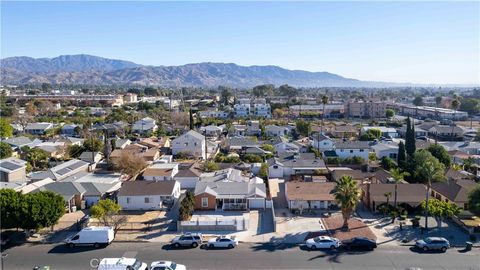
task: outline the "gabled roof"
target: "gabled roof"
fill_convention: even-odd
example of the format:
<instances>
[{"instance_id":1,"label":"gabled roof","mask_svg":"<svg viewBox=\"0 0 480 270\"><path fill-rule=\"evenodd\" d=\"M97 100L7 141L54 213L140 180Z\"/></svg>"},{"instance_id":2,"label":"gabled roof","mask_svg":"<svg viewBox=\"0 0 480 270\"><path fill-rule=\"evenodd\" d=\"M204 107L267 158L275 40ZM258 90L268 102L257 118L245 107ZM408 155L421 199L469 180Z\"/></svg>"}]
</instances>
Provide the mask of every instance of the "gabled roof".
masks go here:
<instances>
[{"instance_id":1,"label":"gabled roof","mask_svg":"<svg viewBox=\"0 0 480 270\"><path fill-rule=\"evenodd\" d=\"M325 163L321 158L316 158L314 153L296 153L294 154L285 154L279 157L275 157L267 160L268 166L274 165L278 165L286 167L301 168L327 169Z\"/></svg>"},{"instance_id":2,"label":"gabled roof","mask_svg":"<svg viewBox=\"0 0 480 270\"><path fill-rule=\"evenodd\" d=\"M197 182L194 194L199 195L205 193L211 194L217 198L240 198L259 197L266 198L266 189L265 184L261 183L245 182Z\"/></svg>"},{"instance_id":3,"label":"gabled roof","mask_svg":"<svg viewBox=\"0 0 480 270\"><path fill-rule=\"evenodd\" d=\"M460 179L458 180L448 180L445 182L436 182L432 183L432 189L437 192L448 198L451 202L468 202L468 193L475 188L478 184L471 180Z\"/></svg>"},{"instance_id":4,"label":"gabled roof","mask_svg":"<svg viewBox=\"0 0 480 270\"><path fill-rule=\"evenodd\" d=\"M61 180L75 173L83 170L87 168L88 162L76 159L72 159L72 160L65 162L46 171L36 173L31 176L32 180L41 180L46 178L50 178L53 180Z\"/></svg>"},{"instance_id":5,"label":"gabled roof","mask_svg":"<svg viewBox=\"0 0 480 270\"><path fill-rule=\"evenodd\" d=\"M157 181L159 182L151 181L128 181L123 183L119 191L118 196L133 196L156 195L172 195L176 182L177 181Z\"/></svg>"},{"instance_id":6,"label":"gabled roof","mask_svg":"<svg viewBox=\"0 0 480 270\"><path fill-rule=\"evenodd\" d=\"M361 141L355 140L357 141L341 140L336 140L335 143L335 148L338 149L369 149L370 147L370 143L372 142L366 141Z\"/></svg>"},{"instance_id":7,"label":"gabled roof","mask_svg":"<svg viewBox=\"0 0 480 270\"><path fill-rule=\"evenodd\" d=\"M4 140L3 141L11 145L12 146L16 147L20 147L31 144L33 142L30 138L23 136L19 137L15 137Z\"/></svg>"},{"instance_id":8,"label":"gabled roof","mask_svg":"<svg viewBox=\"0 0 480 270\"><path fill-rule=\"evenodd\" d=\"M73 196L83 194L87 191L86 190L82 185L82 184L74 182L54 182L42 186L32 192L47 191L51 191L56 193L62 196L66 201L70 200Z\"/></svg>"},{"instance_id":9,"label":"gabled roof","mask_svg":"<svg viewBox=\"0 0 480 270\"><path fill-rule=\"evenodd\" d=\"M200 176L202 172L201 173L200 165L196 163L179 163L179 170L175 177L198 177Z\"/></svg>"},{"instance_id":10,"label":"gabled roof","mask_svg":"<svg viewBox=\"0 0 480 270\"><path fill-rule=\"evenodd\" d=\"M422 184L397 184L397 200L400 202L414 203L418 203L422 202L425 198L426 187ZM370 196L370 200L378 202L385 202L388 200L384 195L390 191L393 196L395 189L395 184L370 184L369 187Z\"/></svg>"},{"instance_id":11,"label":"gabled roof","mask_svg":"<svg viewBox=\"0 0 480 270\"><path fill-rule=\"evenodd\" d=\"M51 123L44 122L40 122L38 123L29 123L26 127L25 129L28 130L44 130L49 129L53 127L53 124Z\"/></svg>"},{"instance_id":12,"label":"gabled roof","mask_svg":"<svg viewBox=\"0 0 480 270\"><path fill-rule=\"evenodd\" d=\"M259 143L256 141L249 138L241 137L232 137L234 138L229 138L225 140L225 144L231 147L239 146L244 147L250 147L259 146Z\"/></svg>"}]
</instances>

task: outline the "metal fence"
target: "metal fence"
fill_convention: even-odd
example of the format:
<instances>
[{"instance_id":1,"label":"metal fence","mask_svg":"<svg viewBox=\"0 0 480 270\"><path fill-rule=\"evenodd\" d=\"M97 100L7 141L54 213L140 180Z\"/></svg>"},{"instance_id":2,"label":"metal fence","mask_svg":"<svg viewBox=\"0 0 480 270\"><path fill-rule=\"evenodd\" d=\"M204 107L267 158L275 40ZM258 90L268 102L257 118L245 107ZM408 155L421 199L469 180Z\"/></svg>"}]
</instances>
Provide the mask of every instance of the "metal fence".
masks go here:
<instances>
[{"instance_id":1,"label":"metal fence","mask_svg":"<svg viewBox=\"0 0 480 270\"><path fill-rule=\"evenodd\" d=\"M249 219L243 218L237 218L235 219L227 219L205 220L200 220L182 221L177 223L177 230L181 232L186 231L242 231L248 229Z\"/></svg>"}]
</instances>

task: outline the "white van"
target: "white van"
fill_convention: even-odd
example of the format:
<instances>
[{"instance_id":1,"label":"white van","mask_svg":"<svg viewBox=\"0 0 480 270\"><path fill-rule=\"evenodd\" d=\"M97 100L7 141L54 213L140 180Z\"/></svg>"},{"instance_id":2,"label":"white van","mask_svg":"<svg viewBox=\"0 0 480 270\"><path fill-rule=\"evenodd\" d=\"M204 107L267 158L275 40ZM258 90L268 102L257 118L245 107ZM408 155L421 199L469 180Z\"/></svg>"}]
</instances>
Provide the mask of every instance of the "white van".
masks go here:
<instances>
[{"instance_id":1,"label":"white van","mask_svg":"<svg viewBox=\"0 0 480 270\"><path fill-rule=\"evenodd\" d=\"M83 229L75 235L70 237L66 239L66 244L70 247L81 246L92 245L97 248L101 245L107 245L111 243L114 239L114 232L113 228L109 227L97 227L91 226L93 227L87 227Z\"/></svg>"},{"instance_id":2,"label":"white van","mask_svg":"<svg viewBox=\"0 0 480 270\"><path fill-rule=\"evenodd\" d=\"M103 258L100 262L98 266L97 270L144 270L148 269L148 268L147 264L140 261L134 258Z\"/></svg>"}]
</instances>

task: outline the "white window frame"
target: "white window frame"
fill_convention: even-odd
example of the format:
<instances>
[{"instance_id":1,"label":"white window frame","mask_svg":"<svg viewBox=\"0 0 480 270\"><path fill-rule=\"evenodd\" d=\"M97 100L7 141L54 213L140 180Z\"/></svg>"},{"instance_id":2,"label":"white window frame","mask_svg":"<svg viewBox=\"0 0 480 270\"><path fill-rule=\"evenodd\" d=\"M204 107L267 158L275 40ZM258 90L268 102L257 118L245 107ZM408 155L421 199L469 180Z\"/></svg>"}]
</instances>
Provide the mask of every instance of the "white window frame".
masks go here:
<instances>
[{"instance_id":1,"label":"white window frame","mask_svg":"<svg viewBox=\"0 0 480 270\"><path fill-rule=\"evenodd\" d=\"M208 197L202 197L201 200L201 204L202 208L204 208L208 207Z\"/></svg>"}]
</instances>

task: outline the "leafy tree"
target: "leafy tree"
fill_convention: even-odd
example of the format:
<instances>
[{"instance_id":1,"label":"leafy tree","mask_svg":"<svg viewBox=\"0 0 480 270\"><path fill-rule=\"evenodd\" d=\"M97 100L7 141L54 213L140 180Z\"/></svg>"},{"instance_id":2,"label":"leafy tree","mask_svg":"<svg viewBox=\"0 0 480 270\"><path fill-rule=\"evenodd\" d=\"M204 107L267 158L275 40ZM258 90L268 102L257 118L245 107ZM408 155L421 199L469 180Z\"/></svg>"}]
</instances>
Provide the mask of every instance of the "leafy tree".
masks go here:
<instances>
[{"instance_id":1,"label":"leafy tree","mask_svg":"<svg viewBox=\"0 0 480 270\"><path fill-rule=\"evenodd\" d=\"M233 92L229 88L225 87L223 87L221 91L221 103L224 105L228 105L230 103L233 96Z\"/></svg>"},{"instance_id":2,"label":"leafy tree","mask_svg":"<svg viewBox=\"0 0 480 270\"><path fill-rule=\"evenodd\" d=\"M397 166L394 161L394 160L388 157L384 156L381 160L381 166L386 170L390 170L397 167Z\"/></svg>"},{"instance_id":3,"label":"leafy tree","mask_svg":"<svg viewBox=\"0 0 480 270\"><path fill-rule=\"evenodd\" d=\"M424 104L422 96L416 96L413 101L412 103L416 106L423 106Z\"/></svg>"},{"instance_id":4,"label":"leafy tree","mask_svg":"<svg viewBox=\"0 0 480 270\"><path fill-rule=\"evenodd\" d=\"M437 221L438 228L441 228L441 224L442 222L445 218L449 218L460 213L461 209L457 206L455 204L444 201L443 201L436 199L430 199L427 204L427 201L423 201L421 204L422 209L426 210L426 212L430 213Z\"/></svg>"},{"instance_id":5,"label":"leafy tree","mask_svg":"<svg viewBox=\"0 0 480 270\"><path fill-rule=\"evenodd\" d=\"M5 142L0 142L0 159L2 159L7 158L12 156L12 149L10 145Z\"/></svg>"},{"instance_id":6,"label":"leafy tree","mask_svg":"<svg viewBox=\"0 0 480 270\"><path fill-rule=\"evenodd\" d=\"M480 185L478 185L468 193L468 209L474 214L478 216L480 216Z\"/></svg>"},{"instance_id":7,"label":"leafy tree","mask_svg":"<svg viewBox=\"0 0 480 270\"><path fill-rule=\"evenodd\" d=\"M128 175L135 179L136 177L147 165L146 161L141 156L136 153L131 152L127 151L123 151L118 158L113 159L113 166L114 170Z\"/></svg>"},{"instance_id":8,"label":"leafy tree","mask_svg":"<svg viewBox=\"0 0 480 270\"><path fill-rule=\"evenodd\" d=\"M78 158L82 153L85 150L83 146L75 145L69 145L67 149L68 156L72 158Z\"/></svg>"},{"instance_id":9,"label":"leafy tree","mask_svg":"<svg viewBox=\"0 0 480 270\"><path fill-rule=\"evenodd\" d=\"M260 147L264 150L273 153L275 152L275 147L273 145L269 144L265 144Z\"/></svg>"},{"instance_id":10,"label":"leafy tree","mask_svg":"<svg viewBox=\"0 0 480 270\"><path fill-rule=\"evenodd\" d=\"M403 172L399 169L401 168L394 168L390 170L390 172L395 184L394 195L394 207L397 208L397 191L398 183L404 180L405 178L405 177L409 176L409 173L407 172Z\"/></svg>"},{"instance_id":11,"label":"leafy tree","mask_svg":"<svg viewBox=\"0 0 480 270\"><path fill-rule=\"evenodd\" d=\"M22 228L27 229L33 229L35 230L52 226L56 224L63 215L65 210L65 203L63 197L56 193L49 191L41 191L34 193L29 193L24 196L24 202L22 205Z\"/></svg>"},{"instance_id":12,"label":"leafy tree","mask_svg":"<svg viewBox=\"0 0 480 270\"><path fill-rule=\"evenodd\" d=\"M247 154L242 157L243 161L250 163L259 163L264 161L260 155L251 154Z\"/></svg>"},{"instance_id":13,"label":"leafy tree","mask_svg":"<svg viewBox=\"0 0 480 270\"><path fill-rule=\"evenodd\" d=\"M442 163L444 164L446 168L449 168L451 166L452 162L452 161L448 153L445 148L441 145L437 144L431 144L427 149L430 153Z\"/></svg>"},{"instance_id":14,"label":"leafy tree","mask_svg":"<svg viewBox=\"0 0 480 270\"><path fill-rule=\"evenodd\" d=\"M152 87L146 87L144 90L144 94L147 96L158 96L159 94L158 89L156 89Z\"/></svg>"},{"instance_id":15,"label":"leafy tree","mask_svg":"<svg viewBox=\"0 0 480 270\"><path fill-rule=\"evenodd\" d=\"M460 103L460 109L461 111L465 111L472 115L477 114L480 112L480 99L476 98L465 98L462 101L461 105Z\"/></svg>"},{"instance_id":16,"label":"leafy tree","mask_svg":"<svg viewBox=\"0 0 480 270\"><path fill-rule=\"evenodd\" d=\"M294 97L298 95L298 90L295 88L286 84L285 85L281 85L278 90L280 94L286 96L290 97Z\"/></svg>"},{"instance_id":17,"label":"leafy tree","mask_svg":"<svg viewBox=\"0 0 480 270\"><path fill-rule=\"evenodd\" d=\"M259 173L259 177L264 178L262 179L267 179L268 175L268 164L266 163L262 163Z\"/></svg>"},{"instance_id":18,"label":"leafy tree","mask_svg":"<svg viewBox=\"0 0 480 270\"><path fill-rule=\"evenodd\" d=\"M400 168L405 169L406 169L407 164L406 163L406 154L405 145L402 140L401 142L400 140L399 147L399 148L397 156L397 163Z\"/></svg>"},{"instance_id":19,"label":"leafy tree","mask_svg":"<svg viewBox=\"0 0 480 270\"><path fill-rule=\"evenodd\" d=\"M119 214L121 210L121 206L113 200L107 199L103 199L105 200L100 200L94 205L90 208L90 212L91 216L99 220L102 225L112 227L115 231L127 221L126 217Z\"/></svg>"},{"instance_id":20,"label":"leafy tree","mask_svg":"<svg viewBox=\"0 0 480 270\"><path fill-rule=\"evenodd\" d=\"M37 148L31 148L33 149L28 149L28 151L26 154L26 160L32 165L32 169L35 170L43 170L48 168L48 163L49 157L48 153L41 149Z\"/></svg>"},{"instance_id":21,"label":"leafy tree","mask_svg":"<svg viewBox=\"0 0 480 270\"><path fill-rule=\"evenodd\" d=\"M220 169L219 165L213 161L211 161L207 160L203 165L203 170L206 172L212 172L216 171Z\"/></svg>"},{"instance_id":22,"label":"leafy tree","mask_svg":"<svg viewBox=\"0 0 480 270\"><path fill-rule=\"evenodd\" d=\"M192 129L193 131L195 122L194 120L192 110L190 107L189 112L189 127L191 131Z\"/></svg>"},{"instance_id":23,"label":"leafy tree","mask_svg":"<svg viewBox=\"0 0 480 270\"><path fill-rule=\"evenodd\" d=\"M193 215L194 207L194 195L192 192L188 191L187 190L185 198L181 201L179 209L179 217L181 221L190 220L191 216Z\"/></svg>"},{"instance_id":24,"label":"leafy tree","mask_svg":"<svg viewBox=\"0 0 480 270\"><path fill-rule=\"evenodd\" d=\"M344 219L343 228L348 230L348 221L356 207L359 201L360 195L360 190L356 183L351 176L343 176L339 181L334 189L334 193L335 199L340 206L343 218Z\"/></svg>"},{"instance_id":25,"label":"leafy tree","mask_svg":"<svg viewBox=\"0 0 480 270\"><path fill-rule=\"evenodd\" d=\"M369 156L369 160L372 161L376 161L377 159L376 153L372 152L370 152L368 156Z\"/></svg>"},{"instance_id":26,"label":"leafy tree","mask_svg":"<svg viewBox=\"0 0 480 270\"><path fill-rule=\"evenodd\" d=\"M387 109L386 112L386 118L390 119L390 118L394 117L395 113L395 111L391 109Z\"/></svg>"},{"instance_id":27,"label":"leafy tree","mask_svg":"<svg viewBox=\"0 0 480 270\"><path fill-rule=\"evenodd\" d=\"M0 118L0 138L5 138L12 137L13 135L13 127L11 126L9 121L4 118Z\"/></svg>"},{"instance_id":28,"label":"leafy tree","mask_svg":"<svg viewBox=\"0 0 480 270\"><path fill-rule=\"evenodd\" d=\"M23 200L23 195L19 192L17 192L12 189L0 189L0 212L2 229L16 228L20 227L23 217L21 212Z\"/></svg>"},{"instance_id":29,"label":"leafy tree","mask_svg":"<svg viewBox=\"0 0 480 270\"><path fill-rule=\"evenodd\" d=\"M275 89L274 85L270 84L263 84L265 85L261 85L255 86L252 90L252 94L256 97L262 97L266 96L273 95L274 87Z\"/></svg>"},{"instance_id":30,"label":"leafy tree","mask_svg":"<svg viewBox=\"0 0 480 270\"><path fill-rule=\"evenodd\" d=\"M92 137L93 138L86 139L83 144L83 146L85 149L85 151L89 151L94 152L102 151L103 147L103 142L100 140L96 139Z\"/></svg>"},{"instance_id":31,"label":"leafy tree","mask_svg":"<svg viewBox=\"0 0 480 270\"><path fill-rule=\"evenodd\" d=\"M296 130L298 133L299 134L305 137L309 136L309 135L311 131L311 126L309 122L303 120L300 120L296 121Z\"/></svg>"},{"instance_id":32,"label":"leafy tree","mask_svg":"<svg viewBox=\"0 0 480 270\"><path fill-rule=\"evenodd\" d=\"M379 139L382 135L382 133L380 129L379 129L374 128L370 129L366 132L360 136L360 140L365 141L371 141L377 139Z\"/></svg>"}]
</instances>

